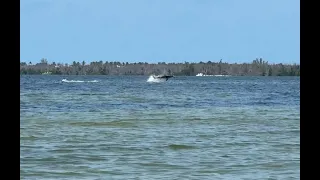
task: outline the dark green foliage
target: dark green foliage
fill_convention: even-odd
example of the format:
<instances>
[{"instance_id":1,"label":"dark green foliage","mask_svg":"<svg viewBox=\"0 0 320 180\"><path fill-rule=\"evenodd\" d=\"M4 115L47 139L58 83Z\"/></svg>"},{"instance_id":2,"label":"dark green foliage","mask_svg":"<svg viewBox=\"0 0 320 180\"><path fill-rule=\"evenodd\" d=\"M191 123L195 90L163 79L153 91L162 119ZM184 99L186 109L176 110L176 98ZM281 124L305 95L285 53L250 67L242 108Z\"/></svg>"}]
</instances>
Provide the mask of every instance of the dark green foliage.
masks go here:
<instances>
[{"instance_id":1,"label":"dark green foliage","mask_svg":"<svg viewBox=\"0 0 320 180\"><path fill-rule=\"evenodd\" d=\"M272 67L270 65L269 67L268 76L272 76L273 75L272 71Z\"/></svg>"},{"instance_id":2,"label":"dark green foliage","mask_svg":"<svg viewBox=\"0 0 320 180\"><path fill-rule=\"evenodd\" d=\"M183 63L170 63L160 62L151 64L144 62L133 63L123 62L114 62L106 61L105 63L102 61L94 61L87 65L85 61L79 62L74 61L71 65L52 62L52 64L48 63L47 59L43 58L40 62L35 64L23 62L20 62L20 74L41 74L47 72L51 72L52 74L63 75L141 75L160 74L165 72L172 75L193 76L199 73L203 73L209 75L221 75L244 76L300 76L300 65L292 64L294 65L274 64L268 64L268 62L258 58L252 61L252 63L230 64L221 61L206 61L208 62L201 61L198 63L191 63L187 62Z\"/></svg>"}]
</instances>

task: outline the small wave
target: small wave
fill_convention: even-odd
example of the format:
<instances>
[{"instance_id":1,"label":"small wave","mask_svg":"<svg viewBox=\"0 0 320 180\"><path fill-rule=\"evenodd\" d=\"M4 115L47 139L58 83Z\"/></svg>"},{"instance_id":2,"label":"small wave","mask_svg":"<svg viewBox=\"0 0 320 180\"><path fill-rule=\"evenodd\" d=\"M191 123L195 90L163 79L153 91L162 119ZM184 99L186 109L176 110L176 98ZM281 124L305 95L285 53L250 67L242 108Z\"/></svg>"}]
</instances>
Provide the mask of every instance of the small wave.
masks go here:
<instances>
[{"instance_id":1,"label":"small wave","mask_svg":"<svg viewBox=\"0 0 320 180\"><path fill-rule=\"evenodd\" d=\"M151 77L150 75L147 81L147 82L151 82L155 83L164 82L167 80L163 79L155 79L151 74Z\"/></svg>"},{"instance_id":2,"label":"small wave","mask_svg":"<svg viewBox=\"0 0 320 180\"><path fill-rule=\"evenodd\" d=\"M188 149L193 149L197 147L193 146L186 145L174 144L170 144L168 147L171 149L175 150Z\"/></svg>"},{"instance_id":3,"label":"small wave","mask_svg":"<svg viewBox=\"0 0 320 180\"><path fill-rule=\"evenodd\" d=\"M96 80L88 81L74 80L72 80L62 79L62 82L68 82L68 83L72 82L76 82L80 83L83 82L100 82Z\"/></svg>"},{"instance_id":4,"label":"small wave","mask_svg":"<svg viewBox=\"0 0 320 180\"><path fill-rule=\"evenodd\" d=\"M106 122L73 122L69 123L69 125L74 126L92 127L104 127L102 126L111 127L120 127L124 128L126 127L131 128L135 126L135 124L129 121L110 121Z\"/></svg>"}]
</instances>

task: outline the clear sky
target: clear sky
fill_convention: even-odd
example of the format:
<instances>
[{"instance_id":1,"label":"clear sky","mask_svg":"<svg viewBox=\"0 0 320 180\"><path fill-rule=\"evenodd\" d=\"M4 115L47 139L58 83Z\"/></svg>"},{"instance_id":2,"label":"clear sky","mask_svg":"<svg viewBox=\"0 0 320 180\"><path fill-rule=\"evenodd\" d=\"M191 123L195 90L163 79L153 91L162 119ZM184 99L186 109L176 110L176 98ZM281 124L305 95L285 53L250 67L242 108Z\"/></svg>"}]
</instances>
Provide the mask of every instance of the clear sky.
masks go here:
<instances>
[{"instance_id":1,"label":"clear sky","mask_svg":"<svg viewBox=\"0 0 320 180\"><path fill-rule=\"evenodd\" d=\"M225 62L236 63L250 62L256 58L262 58L272 63L300 63L300 0L294 0L20 0L20 57L20 61L29 62L40 62L40 58L47 58L49 62L70 63L74 61L101 61L140 62L182 62L217 61L221 59Z\"/></svg>"}]
</instances>

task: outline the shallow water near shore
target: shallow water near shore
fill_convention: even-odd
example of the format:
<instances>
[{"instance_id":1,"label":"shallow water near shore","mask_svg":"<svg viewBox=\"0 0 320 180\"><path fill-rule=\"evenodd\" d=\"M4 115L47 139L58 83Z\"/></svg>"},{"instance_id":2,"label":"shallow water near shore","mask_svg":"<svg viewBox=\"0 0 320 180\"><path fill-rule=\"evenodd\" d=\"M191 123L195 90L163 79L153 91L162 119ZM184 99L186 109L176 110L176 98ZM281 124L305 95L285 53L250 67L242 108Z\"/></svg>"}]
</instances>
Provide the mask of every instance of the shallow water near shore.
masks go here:
<instances>
[{"instance_id":1,"label":"shallow water near shore","mask_svg":"<svg viewBox=\"0 0 320 180\"><path fill-rule=\"evenodd\" d=\"M37 75L33 76L21 76L20 87L20 179L300 179L300 77L174 77L164 82L150 83L147 76L76 76Z\"/></svg>"}]
</instances>

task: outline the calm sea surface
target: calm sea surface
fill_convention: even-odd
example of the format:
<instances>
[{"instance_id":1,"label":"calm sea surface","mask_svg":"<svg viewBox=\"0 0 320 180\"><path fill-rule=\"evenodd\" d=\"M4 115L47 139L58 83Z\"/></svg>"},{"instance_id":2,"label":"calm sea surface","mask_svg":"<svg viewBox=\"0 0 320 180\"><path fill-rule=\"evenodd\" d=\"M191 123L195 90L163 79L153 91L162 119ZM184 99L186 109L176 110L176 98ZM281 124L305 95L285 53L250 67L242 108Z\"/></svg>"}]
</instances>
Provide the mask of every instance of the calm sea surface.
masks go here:
<instances>
[{"instance_id":1,"label":"calm sea surface","mask_svg":"<svg viewBox=\"0 0 320 180\"><path fill-rule=\"evenodd\" d=\"M21 76L20 87L20 179L213 179L300 179L300 77L174 77L166 82L158 83L147 82L148 76Z\"/></svg>"}]
</instances>

